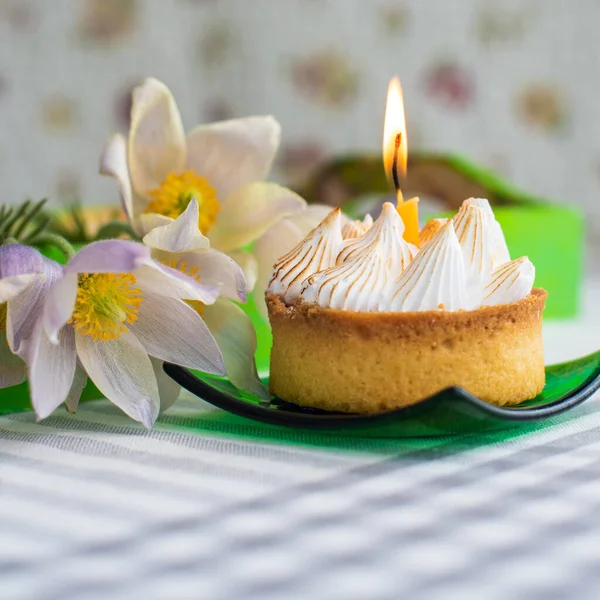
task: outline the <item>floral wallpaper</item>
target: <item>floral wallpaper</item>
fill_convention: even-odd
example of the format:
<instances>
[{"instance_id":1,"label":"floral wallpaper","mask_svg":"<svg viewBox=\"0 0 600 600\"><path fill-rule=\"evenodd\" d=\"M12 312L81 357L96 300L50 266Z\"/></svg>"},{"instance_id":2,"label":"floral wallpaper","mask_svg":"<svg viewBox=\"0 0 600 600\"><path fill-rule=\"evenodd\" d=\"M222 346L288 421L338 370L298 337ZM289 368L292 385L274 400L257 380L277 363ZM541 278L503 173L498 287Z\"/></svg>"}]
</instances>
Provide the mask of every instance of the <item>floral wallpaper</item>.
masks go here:
<instances>
[{"instance_id":1,"label":"floral wallpaper","mask_svg":"<svg viewBox=\"0 0 600 600\"><path fill-rule=\"evenodd\" d=\"M274 114L284 125L277 177L292 184L301 184L326 157L348 151L380 152L386 86L391 75L399 74L404 88L410 149L461 151L527 189L556 200L582 205L588 215L592 237L600 239L600 88L597 25L600 20L600 2L591 0L233 0L0 0L0 191L2 199L17 202L27 196L51 198L55 202L75 197L92 204L117 201L113 184L97 174L98 153L110 132L127 129L131 87L150 73L166 82L177 98L186 124L252 114Z\"/></svg>"}]
</instances>

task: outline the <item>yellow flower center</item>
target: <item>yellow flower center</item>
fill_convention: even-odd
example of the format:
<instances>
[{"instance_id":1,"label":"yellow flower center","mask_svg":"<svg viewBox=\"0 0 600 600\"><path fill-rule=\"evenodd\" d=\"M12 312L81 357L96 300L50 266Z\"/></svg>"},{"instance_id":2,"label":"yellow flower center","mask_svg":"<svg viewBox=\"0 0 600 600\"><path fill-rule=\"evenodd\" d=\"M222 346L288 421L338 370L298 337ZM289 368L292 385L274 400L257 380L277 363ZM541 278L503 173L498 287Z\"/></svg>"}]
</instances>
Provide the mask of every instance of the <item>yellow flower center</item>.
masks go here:
<instances>
[{"instance_id":1,"label":"yellow flower center","mask_svg":"<svg viewBox=\"0 0 600 600\"><path fill-rule=\"evenodd\" d=\"M199 229L205 235L215 223L220 207L215 189L209 184L206 177L201 177L193 170L188 170L180 174L170 173L159 187L149 192L150 200L144 212L149 213L155 213L175 219L184 212L193 198L197 200L199 207Z\"/></svg>"},{"instance_id":2,"label":"yellow flower center","mask_svg":"<svg viewBox=\"0 0 600 600\"><path fill-rule=\"evenodd\" d=\"M186 300L185 302L195 311L201 316L203 315L205 307L205 305L203 302L195 300Z\"/></svg>"},{"instance_id":3,"label":"yellow flower center","mask_svg":"<svg viewBox=\"0 0 600 600\"><path fill-rule=\"evenodd\" d=\"M200 281L199 268L195 266L189 266L187 262L183 260L170 259L159 261L166 266L177 270L194 279L199 282ZM201 316L204 311L205 305L203 302L194 300L186 300L185 302Z\"/></svg>"},{"instance_id":4,"label":"yellow flower center","mask_svg":"<svg viewBox=\"0 0 600 600\"><path fill-rule=\"evenodd\" d=\"M118 339L122 333L127 331L126 324L132 324L137 320L140 305L142 301L142 294L140 289L136 287L136 277L130 273L120 274L105 273L91 274L79 274L77 295L73 315L69 321L80 334L90 336L96 341L105 341Z\"/></svg>"},{"instance_id":5,"label":"yellow flower center","mask_svg":"<svg viewBox=\"0 0 600 600\"><path fill-rule=\"evenodd\" d=\"M3 303L1 304L0 305L0 333L4 332L6 330L7 312L7 303Z\"/></svg>"}]
</instances>

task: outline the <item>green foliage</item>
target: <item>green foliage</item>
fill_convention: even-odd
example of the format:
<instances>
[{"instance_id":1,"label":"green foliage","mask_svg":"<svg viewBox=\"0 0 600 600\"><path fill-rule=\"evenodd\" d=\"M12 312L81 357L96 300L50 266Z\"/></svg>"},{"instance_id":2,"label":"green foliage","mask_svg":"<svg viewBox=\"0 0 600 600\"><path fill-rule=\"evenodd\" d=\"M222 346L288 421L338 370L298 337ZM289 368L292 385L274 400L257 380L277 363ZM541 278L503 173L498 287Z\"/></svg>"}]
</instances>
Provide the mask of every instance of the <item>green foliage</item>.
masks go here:
<instances>
[{"instance_id":1,"label":"green foliage","mask_svg":"<svg viewBox=\"0 0 600 600\"><path fill-rule=\"evenodd\" d=\"M11 244L22 244L39 247L44 246L50 246L56 248L67 258L74 253L73 248L62 236L49 232L48 227L51 219L42 212L47 199L42 199L41 201L35 202L28 200L19 206L11 207L4 205L0 207L0 245Z\"/></svg>"}]
</instances>

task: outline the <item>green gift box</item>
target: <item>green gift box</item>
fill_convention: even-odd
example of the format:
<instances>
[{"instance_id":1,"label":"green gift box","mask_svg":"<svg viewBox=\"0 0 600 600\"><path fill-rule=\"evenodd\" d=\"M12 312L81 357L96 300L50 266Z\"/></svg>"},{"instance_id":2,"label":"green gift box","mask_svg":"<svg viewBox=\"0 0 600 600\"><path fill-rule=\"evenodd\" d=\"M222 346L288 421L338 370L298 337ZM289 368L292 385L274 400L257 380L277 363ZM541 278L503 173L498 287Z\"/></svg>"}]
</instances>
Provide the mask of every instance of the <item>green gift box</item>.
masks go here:
<instances>
[{"instance_id":1,"label":"green gift box","mask_svg":"<svg viewBox=\"0 0 600 600\"><path fill-rule=\"evenodd\" d=\"M583 215L580 211L566 206L541 204L536 206L520 207L500 207L495 209L496 217L503 229L511 255L515 257L527 255L536 267L536 275L535 286L545 288L549 293L544 314L545 318L566 318L576 316L578 312L583 276L584 252L585 240Z\"/></svg>"}]
</instances>

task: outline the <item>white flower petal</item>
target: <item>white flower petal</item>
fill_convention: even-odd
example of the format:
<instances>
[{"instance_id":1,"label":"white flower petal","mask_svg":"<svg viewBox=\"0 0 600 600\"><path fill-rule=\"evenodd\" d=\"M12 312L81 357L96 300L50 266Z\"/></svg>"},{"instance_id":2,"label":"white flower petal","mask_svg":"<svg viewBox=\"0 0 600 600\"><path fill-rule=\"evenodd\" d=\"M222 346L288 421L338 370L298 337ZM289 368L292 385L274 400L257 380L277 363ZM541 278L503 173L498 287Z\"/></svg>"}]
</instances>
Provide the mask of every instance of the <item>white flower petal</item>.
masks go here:
<instances>
[{"instance_id":1,"label":"white flower petal","mask_svg":"<svg viewBox=\"0 0 600 600\"><path fill-rule=\"evenodd\" d=\"M58 335L56 344L52 343L43 329L42 322L38 321L34 330L29 351L29 385L32 404L38 418L42 419L47 417L62 403L66 400L73 382L76 366L76 354L74 338L74 331L72 327L64 327Z\"/></svg>"},{"instance_id":2,"label":"white flower petal","mask_svg":"<svg viewBox=\"0 0 600 600\"><path fill-rule=\"evenodd\" d=\"M69 412L76 413L81 395L81 394L87 383L88 379L87 374L81 364L77 362L73 381L65 402L66 407Z\"/></svg>"},{"instance_id":3,"label":"white flower petal","mask_svg":"<svg viewBox=\"0 0 600 600\"><path fill-rule=\"evenodd\" d=\"M136 231L136 215L144 209L147 201L133 193L127 161L127 142L123 135L116 134L109 139L100 157L100 166L99 170L100 174L112 177L116 180L118 187L122 206L129 220Z\"/></svg>"},{"instance_id":4,"label":"white flower petal","mask_svg":"<svg viewBox=\"0 0 600 600\"><path fill-rule=\"evenodd\" d=\"M163 369L164 361L151 357L150 358L158 385L160 400L160 411L161 413L165 411L173 405L180 395L181 389L180 385L176 383L173 379L166 374Z\"/></svg>"},{"instance_id":5,"label":"white flower petal","mask_svg":"<svg viewBox=\"0 0 600 600\"><path fill-rule=\"evenodd\" d=\"M175 221L172 218L155 213L143 213L138 216L138 224L139 230L138 235L144 236L155 228L167 225Z\"/></svg>"},{"instance_id":6,"label":"white flower petal","mask_svg":"<svg viewBox=\"0 0 600 600\"><path fill-rule=\"evenodd\" d=\"M224 299L219 299L215 304L205 309L203 317L210 330L216 339L223 354L228 377L235 386L265 399L270 397L268 391L260 381L258 377L254 356L256 349L256 334L253 326L248 316L237 306L231 301Z\"/></svg>"},{"instance_id":7,"label":"white flower petal","mask_svg":"<svg viewBox=\"0 0 600 600\"><path fill-rule=\"evenodd\" d=\"M52 286L62 274L62 267L54 261L44 258L43 263L43 272L37 275L28 287L10 302L8 303L7 318L7 337L11 349L24 359L27 351L26 342L31 338L35 324L42 313L47 295Z\"/></svg>"},{"instance_id":8,"label":"white flower petal","mask_svg":"<svg viewBox=\"0 0 600 600\"><path fill-rule=\"evenodd\" d=\"M26 367L24 362L10 350L7 341L5 332L0 332L0 389L15 386L26 380Z\"/></svg>"},{"instance_id":9,"label":"white flower petal","mask_svg":"<svg viewBox=\"0 0 600 600\"><path fill-rule=\"evenodd\" d=\"M64 273L125 273L134 271L140 266L151 261L151 254L149 248L140 243L126 240L104 240L89 244L75 254L64 268Z\"/></svg>"},{"instance_id":10,"label":"white flower petal","mask_svg":"<svg viewBox=\"0 0 600 600\"><path fill-rule=\"evenodd\" d=\"M130 175L134 190L142 196L159 186L170 172L181 172L185 164L186 145L185 136L178 108L170 91L163 83L150 77L140 86L134 90L128 146L128 162Z\"/></svg>"},{"instance_id":11,"label":"white flower petal","mask_svg":"<svg viewBox=\"0 0 600 600\"><path fill-rule=\"evenodd\" d=\"M259 238L267 229L282 218L301 213L306 207L306 202L293 191L273 183L260 182L249 184L236 190L223 201L216 227L208 234L212 246L225 252L243 247Z\"/></svg>"},{"instance_id":12,"label":"white flower petal","mask_svg":"<svg viewBox=\"0 0 600 600\"><path fill-rule=\"evenodd\" d=\"M62 329L72 316L78 291L78 279L77 274L72 273L63 276L48 291L43 308L43 325L47 336L53 344L58 344L59 332Z\"/></svg>"},{"instance_id":13,"label":"white flower petal","mask_svg":"<svg viewBox=\"0 0 600 600\"><path fill-rule=\"evenodd\" d=\"M20 294L30 286L31 284L38 276L37 274L30 273L28 274L24 274L4 277L0 281L0 304L7 302Z\"/></svg>"},{"instance_id":14,"label":"white flower petal","mask_svg":"<svg viewBox=\"0 0 600 600\"><path fill-rule=\"evenodd\" d=\"M208 178L209 184L215 188L219 199L222 200L237 188L252 182L263 181L268 175L280 142L281 128L277 120L270 116L257 116L225 121L197 127L190 132L187 139L187 167L195 170L197 174Z\"/></svg>"},{"instance_id":15,"label":"white flower petal","mask_svg":"<svg viewBox=\"0 0 600 600\"><path fill-rule=\"evenodd\" d=\"M174 269L158 263L153 262L139 268L135 273L136 284L143 292L165 297L199 301L205 304L212 304L219 295L219 289L212 285L204 284Z\"/></svg>"},{"instance_id":16,"label":"white flower petal","mask_svg":"<svg viewBox=\"0 0 600 600\"><path fill-rule=\"evenodd\" d=\"M137 320L128 327L141 343L148 354L164 361L209 373L225 375L225 368L221 352L214 339L201 317L183 301L174 299L145 294Z\"/></svg>"},{"instance_id":17,"label":"white flower petal","mask_svg":"<svg viewBox=\"0 0 600 600\"><path fill-rule=\"evenodd\" d=\"M219 291L219 295L242 301L246 300L247 291L246 279L241 267L228 255L213 249L173 254L160 251L153 251L154 258L159 261L177 261L180 265L185 263L187 270L197 269L197 277L201 283Z\"/></svg>"},{"instance_id":18,"label":"white flower petal","mask_svg":"<svg viewBox=\"0 0 600 600\"><path fill-rule=\"evenodd\" d=\"M186 252L209 248L210 244L209 240L200 231L198 227L199 211L198 201L194 198L188 205L186 209L179 217L168 224L155 228L145 235L142 242L149 247L170 252Z\"/></svg>"},{"instance_id":19,"label":"white flower petal","mask_svg":"<svg viewBox=\"0 0 600 600\"><path fill-rule=\"evenodd\" d=\"M228 251L228 255L242 271L242 275L245 281L245 285L246 291L242 294L238 294L240 299L245 303L247 294L251 293L254 288L257 279L258 267L255 257L250 253L243 250ZM237 300L239 299L236 298L229 293L226 293L222 287L221 291L221 295Z\"/></svg>"},{"instance_id":20,"label":"white flower petal","mask_svg":"<svg viewBox=\"0 0 600 600\"><path fill-rule=\"evenodd\" d=\"M150 359L141 344L131 332L125 332L117 339L100 342L95 342L91 337L77 334L76 339L77 352L83 366L98 389L112 402L132 418L150 429L158 414L160 406L158 387Z\"/></svg>"},{"instance_id":21,"label":"white flower petal","mask_svg":"<svg viewBox=\"0 0 600 600\"><path fill-rule=\"evenodd\" d=\"M264 298L265 291L273 272L273 267L278 260L298 244L305 236L301 229L290 219L282 219L266 231L255 244L253 253L257 263L257 278L254 290L254 296L257 307L263 317L267 318L267 310Z\"/></svg>"}]
</instances>

